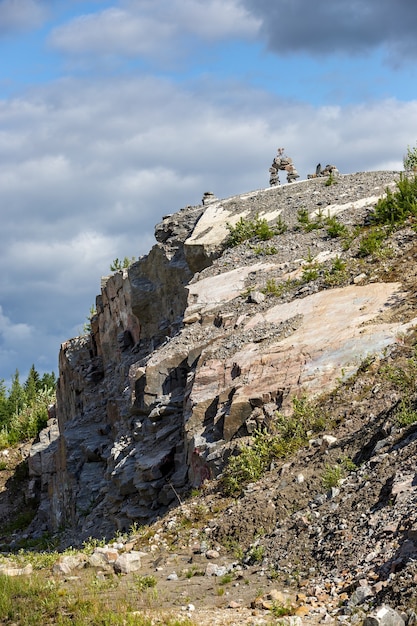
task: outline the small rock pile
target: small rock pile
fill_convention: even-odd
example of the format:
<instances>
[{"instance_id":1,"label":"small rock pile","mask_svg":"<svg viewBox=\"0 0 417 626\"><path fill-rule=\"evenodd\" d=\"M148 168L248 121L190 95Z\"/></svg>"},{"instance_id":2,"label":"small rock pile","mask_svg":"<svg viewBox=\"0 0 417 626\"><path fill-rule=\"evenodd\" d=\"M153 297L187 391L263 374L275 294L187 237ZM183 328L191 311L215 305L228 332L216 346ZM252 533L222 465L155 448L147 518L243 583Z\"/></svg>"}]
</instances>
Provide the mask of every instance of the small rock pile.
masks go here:
<instances>
[{"instance_id":1,"label":"small rock pile","mask_svg":"<svg viewBox=\"0 0 417 626\"><path fill-rule=\"evenodd\" d=\"M323 177L335 176L339 174L339 171L335 165L327 164L323 170L322 167L320 163L316 166L316 170L314 174L308 174L307 178L310 179L314 178Z\"/></svg>"}]
</instances>

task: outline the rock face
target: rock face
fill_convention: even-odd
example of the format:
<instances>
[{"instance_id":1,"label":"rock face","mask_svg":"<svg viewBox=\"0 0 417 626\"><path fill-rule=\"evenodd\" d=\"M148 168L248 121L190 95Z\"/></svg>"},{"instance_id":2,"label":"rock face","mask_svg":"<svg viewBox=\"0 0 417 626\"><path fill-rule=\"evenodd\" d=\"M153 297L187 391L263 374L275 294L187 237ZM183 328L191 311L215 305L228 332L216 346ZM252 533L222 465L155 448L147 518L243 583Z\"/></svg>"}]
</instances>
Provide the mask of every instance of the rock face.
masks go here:
<instances>
[{"instance_id":1,"label":"rock face","mask_svg":"<svg viewBox=\"0 0 417 626\"><path fill-rule=\"evenodd\" d=\"M386 282L352 262L341 284L331 284L332 268L336 258L355 259L355 249L344 250L340 238L330 238L324 230L302 231L296 213L306 208L312 220L317 213L335 216L348 228L365 221L380 195L399 178L396 172L371 172L338 177L338 184L329 186L320 178L281 187L273 187L218 201L214 196L201 206L187 207L166 218L156 227L156 244L149 253L127 269L103 279L89 335L69 340L60 347L56 417L32 449L29 470L40 493L39 519L50 530L67 527L79 541L91 536L104 537L135 523L146 523L180 500L184 492L220 472L235 440L270 422L277 410L290 414L293 397L332 389L337 379L352 375L367 357L385 352L416 321L411 313L396 314L409 296L397 279ZM257 215L272 225L279 216L288 226L287 232L266 243L227 248L228 225ZM393 245L408 246L406 237Z\"/></svg>"}]
</instances>

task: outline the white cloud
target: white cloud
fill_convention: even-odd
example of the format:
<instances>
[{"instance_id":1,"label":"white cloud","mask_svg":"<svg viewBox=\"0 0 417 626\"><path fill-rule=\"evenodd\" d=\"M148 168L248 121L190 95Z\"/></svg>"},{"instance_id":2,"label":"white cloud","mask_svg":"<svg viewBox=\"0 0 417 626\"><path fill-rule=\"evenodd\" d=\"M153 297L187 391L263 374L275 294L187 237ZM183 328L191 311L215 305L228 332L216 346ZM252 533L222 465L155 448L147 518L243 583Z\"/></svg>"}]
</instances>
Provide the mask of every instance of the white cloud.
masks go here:
<instances>
[{"instance_id":1,"label":"white cloud","mask_svg":"<svg viewBox=\"0 0 417 626\"><path fill-rule=\"evenodd\" d=\"M86 53L107 57L113 57L117 55L134 56L142 55L167 62L180 56L197 37L207 41L214 41L229 37L255 37L261 21L255 18L235 0L172 0L169 4L162 0L133 0L102 11L83 15L62 26L55 28L50 37L50 44L55 48L68 54L84 55Z\"/></svg>"},{"instance_id":2,"label":"white cloud","mask_svg":"<svg viewBox=\"0 0 417 626\"><path fill-rule=\"evenodd\" d=\"M37 27L41 24L46 14L46 10L43 2L32 0L0 0L0 36L22 31Z\"/></svg>"},{"instance_id":3,"label":"white cloud","mask_svg":"<svg viewBox=\"0 0 417 626\"><path fill-rule=\"evenodd\" d=\"M25 341L29 338L33 330L31 326L25 323L13 323L3 312L2 306L0 304L0 335L2 339L6 344L11 345L16 342Z\"/></svg>"}]
</instances>

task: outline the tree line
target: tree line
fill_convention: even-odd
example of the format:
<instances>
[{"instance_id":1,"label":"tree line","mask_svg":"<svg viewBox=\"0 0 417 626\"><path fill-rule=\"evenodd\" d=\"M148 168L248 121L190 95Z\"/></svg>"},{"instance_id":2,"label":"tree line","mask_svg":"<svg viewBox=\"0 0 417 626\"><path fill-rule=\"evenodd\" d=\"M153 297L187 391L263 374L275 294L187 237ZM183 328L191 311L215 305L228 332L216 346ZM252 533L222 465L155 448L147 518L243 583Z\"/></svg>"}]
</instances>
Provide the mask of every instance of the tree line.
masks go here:
<instances>
[{"instance_id":1,"label":"tree line","mask_svg":"<svg viewBox=\"0 0 417 626\"><path fill-rule=\"evenodd\" d=\"M0 449L13 445L19 442L35 438L46 425L48 418L48 407L55 402L56 378L54 373L46 373L40 376L33 364L25 382L21 384L19 370L15 371L9 391L7 388L4 379L0 379Z\"/></svg>"}]
</instances>

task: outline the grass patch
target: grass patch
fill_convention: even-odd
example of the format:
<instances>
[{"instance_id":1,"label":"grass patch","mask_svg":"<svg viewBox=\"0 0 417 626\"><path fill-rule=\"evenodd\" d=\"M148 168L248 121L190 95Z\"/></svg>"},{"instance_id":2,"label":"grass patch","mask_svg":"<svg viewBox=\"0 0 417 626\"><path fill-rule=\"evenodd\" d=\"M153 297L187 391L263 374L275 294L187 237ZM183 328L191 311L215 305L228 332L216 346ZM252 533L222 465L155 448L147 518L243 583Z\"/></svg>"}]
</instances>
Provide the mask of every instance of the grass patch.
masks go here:
<instances>
[{"instance_id":1,"label":"grass patch","mask_svg":"<svg viewBox=\"0 0 417 626\"><path fill-rule=\"evenodd\" d=\"M405 397L400 403L395 415L395 419L398 425L402 427L411 425L417 422L417 411L413 407L411 401Z\"/></svg>"},{"instance_id":2,"label":"grass patch","mask_svg":"<svg viewBox=\"0 0 417 626\"><path fill-rule=\"evenodd\" d=\"M283 282L278 282L273 278L271 279L267 279L265 287L261 289L261 292L267 295L278 297L282 296L284 294L289 292L290 290L298 285L298 281L296 281L289 279Z\"/></svg>"},{"instance_id":3,"label":"grass patch","mask_svg":"<svg viewBox=\"0 0 417 626\"><path fill-rule=\"evenodd\" d=\"M167 626L191 626L195 623L187 619L179 621L175 618L159 615L153 611L153 617L148 617L142 607L143 596L137 593L138 585L115 594L109 592L111 587L91 584L85 579L64 587L59 581L39 576L9 577L0 575L0 612L2 624L14 624L18 626L43 626L50 623L59 626L150 626L158 622ZM143 590L149 591L148 580ZM153 577L140 577L144 579Z\"/></svg>"},{"instance_id":4,"label":"grass patch","mask_svg":"<svg viewBox=\"0 0 417 626\"><path fill-rule=\"evenodd\" d=\"M271 608L271 614L276 618L281 618L287 616L291 616L295 614L295 608L290 605L292 604L288 603L284 604L278 602L274 602Z\"/></svg>"},{"instance_id":5,"label":"grass patch","mask_svg":"<svg viewBox=\"0 0 417 626\"><path fill-rule=\"evenodd\" d=\"M265 246L259 245L257 245L252 247L252 249L255 255L260 256L270 256L274 255L278 253L278 248L275 246L269 245Z\"/></svg>"},{"instance_id":6,"label":"grass patch","mask_svg":"<svg viewBox=\"0 0 417 626\"><path fill-rule=\"evenodd\" d=\"M152 575L140 575L138 574L133 576L135 587L141 592L147 589L154 588L157 583L157 579Z\"/></svg>"}]
</instances>

